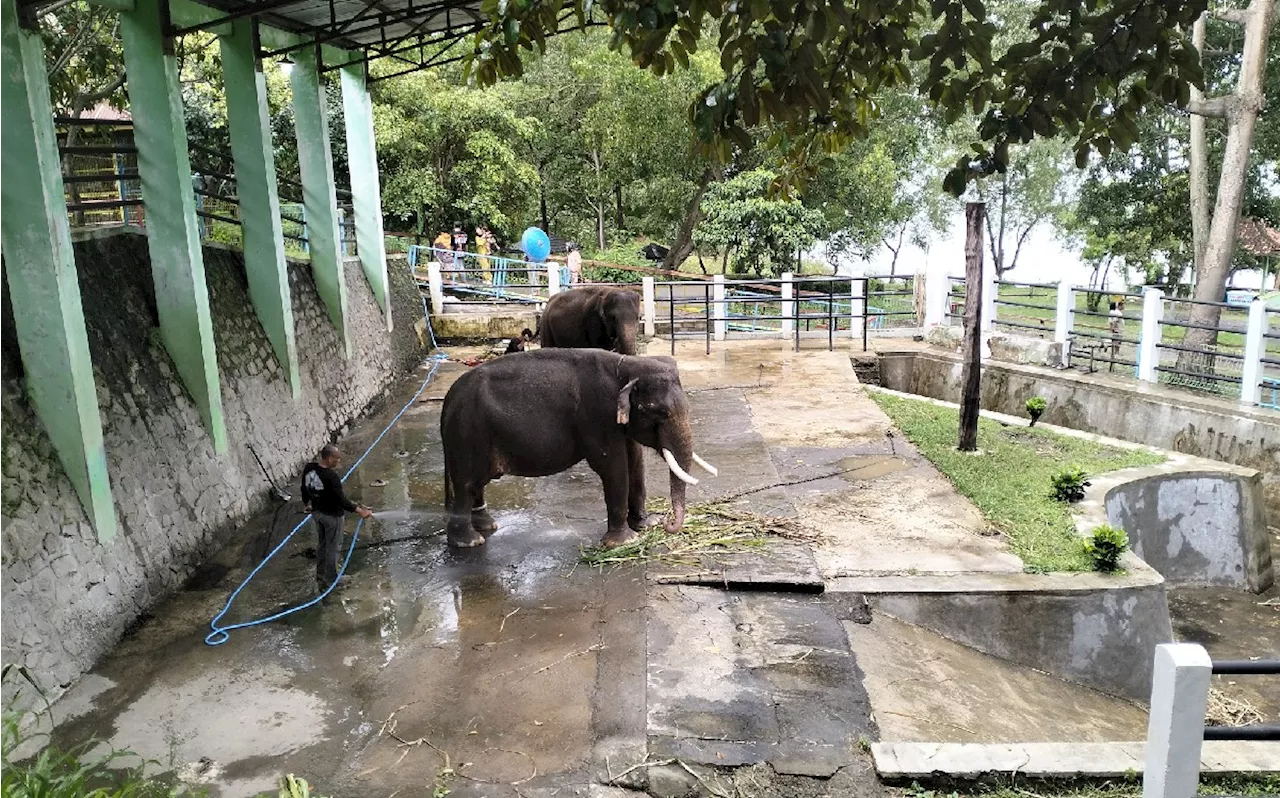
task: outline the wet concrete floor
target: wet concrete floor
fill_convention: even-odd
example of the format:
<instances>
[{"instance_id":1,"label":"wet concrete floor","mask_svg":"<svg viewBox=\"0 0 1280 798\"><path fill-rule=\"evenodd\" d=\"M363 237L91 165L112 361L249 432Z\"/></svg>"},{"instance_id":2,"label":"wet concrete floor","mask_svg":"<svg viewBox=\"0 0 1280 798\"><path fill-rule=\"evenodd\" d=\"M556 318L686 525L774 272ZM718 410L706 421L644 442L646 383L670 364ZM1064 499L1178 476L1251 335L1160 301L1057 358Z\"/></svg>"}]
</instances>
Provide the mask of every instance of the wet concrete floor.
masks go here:
<instances>
[{"instance_id":1,"label":"wet concrete floor","mask_svg":"<svg viewBox=\"0 0 1280 798\"><path fill-rule=\"evenodd\" d=\"M581 548L598 543L605 515L598 480L585 466L545 479L502 478L486 494L501 530L481 549L456 552L444 546L438 400L464 367L450 364L348 481L350 496L382 512L364 526L350 568L352 586L321 604L267 625L239 630L222 646L205 645L209 620L256 562L302 517L295 504L257 517L178 595L161 606L60 703L59 741L69 743L97 737L131 750L224 796L248 796L272 789L280 773L302 774L325 796L426 795L445 787L454 795L587 795L609 782L657 789L692 778L680 768L644 764L672 758L709 767L769 763L772 776L793 781L791 795L825 794L799 777L839 775L840 794L877 794L878 786L856 741L873 733L864 692L836 618L820 601L755 593L732 598L739 620L728 624L723 588L647 585L642 566L603 571L579 564ZM751 427L742 397L731 390L691 394L699 452L722 470L690 491L690 502L750 489L744 507L794 516L787 494L775 489L751 490L778 480L768 447ZM262 617L311 597L313 533L308 525L240 594L226 622ZM677 672L688 641L676 633L684 622L713 631L723 647L715 661ZM422 374L400 386L401 398L341 442L350 463L415 389ZM650 495L666 495L666 467L654 454L648 457ZM690 705L699 685L721 684L724 701ZM723 745L748 738L751 745L726 759ZM690 603L672 615L673 600ZM645 611L661 601L665 614Z\"/></svg>"}]
</instances>

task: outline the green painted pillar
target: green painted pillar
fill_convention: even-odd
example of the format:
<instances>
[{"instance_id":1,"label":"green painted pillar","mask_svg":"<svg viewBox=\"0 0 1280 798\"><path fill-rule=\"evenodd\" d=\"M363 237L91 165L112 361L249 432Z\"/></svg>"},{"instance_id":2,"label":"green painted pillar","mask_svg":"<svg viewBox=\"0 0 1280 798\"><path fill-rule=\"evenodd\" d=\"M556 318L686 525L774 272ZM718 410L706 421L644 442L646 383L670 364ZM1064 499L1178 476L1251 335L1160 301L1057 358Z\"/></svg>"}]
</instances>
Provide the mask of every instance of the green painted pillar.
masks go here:
<instances>
[{"instance_id":1,"label":"green painted pillar","mask_svg":"<svg viewBox=\"0 0 1280 798\"><path fill-rule=\"evenodd\" d=\"M201 414L218 454L227 451L227 440L201 244L197 226L191 170L176 60L162 32L162 0L136 0L134 10L119 15L142 191L146 215L146 227L162 340Z\"/></svg>"},{"instance_id":2,"label":"green painted pillar","mask_svg":"<svg viewBox=\"0 0 1280 798\"><path fill-rule=\"evenodd\" d=\"M75 264L46 74L46 61L40 35L19 28L15 0L0 0L0 91L4 120L0 137L0 231L16 329L30 401L48 433L64 469L103 543L115 537L117 521L109 482L101 422Z\"/></svg>"},{"instance_id":3,"label":"green painted pillar","mask_svg":"<svg viewBox=\"0 0 1280 798\"><path fill-rule=\"evenodd\" d=\"M341 69L343 103L358 254L366 277L386 317L389 331L391 327L387 265L383 232L378 169L371 100L365 82L364 65L350 65Z\"/></svg>"},{"instance_id":4,"label":"green painted pillar","mask_svg":"<svg viewBox=\"0 0 1280 798\"><path fill-rule=\"evenodd\" d=\"M294 53L294 65L291 75L298 149L309 252L317 289L343 342L345 356L350 357L352 349L349 330L346 324L347 301L342 254L339 247L337 201L328 128L326 91L319 70L320 64L317 50L308 48Z\"/></svg>"},{"instance_id":5,"label":"green painted pillar","mask_svg":"<svg viewBox=\"0 0 1280 798\"><path fill-rule=\"evenodd\" d=\"M301 388L290 291L286 263L265 79L258 56L256 24L252 19L242 18L231 23L232 32L221 37L220 42L227 112L236 179L236 188L243 224L243 247L250 298L292 389L294 400L301 397Z\"/></svg>"}]
</instances>

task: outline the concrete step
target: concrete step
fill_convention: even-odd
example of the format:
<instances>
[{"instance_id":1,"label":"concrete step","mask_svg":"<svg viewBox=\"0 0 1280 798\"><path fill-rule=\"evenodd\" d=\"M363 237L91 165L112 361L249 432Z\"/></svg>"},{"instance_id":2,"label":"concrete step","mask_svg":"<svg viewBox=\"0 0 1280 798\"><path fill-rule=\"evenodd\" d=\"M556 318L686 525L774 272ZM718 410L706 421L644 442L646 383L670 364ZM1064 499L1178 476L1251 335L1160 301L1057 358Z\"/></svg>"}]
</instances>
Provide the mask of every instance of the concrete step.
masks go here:
<instances>
[{"instance_id":1,"label":"concrete step","mask_svg":"<svg viewBox=\"0 0 1280 798\"><path fill-rule=\"evenodd\" d=\"M884 742L872 744L872 755L877 772L884 780L901 781L943 776L961 779L975 779L986 775L1007 774L1035 778L1115 778L1142 773L1144 768L1145 742L980 744L912 742ZM1201 757L1201 774L1214 776L1280 774L1280 742L1215 742L1204 742Z\"/></svg>"}]
</instances>

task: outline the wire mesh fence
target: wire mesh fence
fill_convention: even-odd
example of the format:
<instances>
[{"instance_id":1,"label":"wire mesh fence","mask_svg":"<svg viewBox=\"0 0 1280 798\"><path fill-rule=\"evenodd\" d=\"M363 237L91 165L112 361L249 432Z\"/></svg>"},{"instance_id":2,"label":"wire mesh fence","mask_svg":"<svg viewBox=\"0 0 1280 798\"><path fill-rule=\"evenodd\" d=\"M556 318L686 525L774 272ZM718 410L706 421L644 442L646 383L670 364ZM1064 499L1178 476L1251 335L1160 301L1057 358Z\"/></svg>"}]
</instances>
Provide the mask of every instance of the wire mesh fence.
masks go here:
<instances>
[{"instance_id":1,"label":"wire mesh fence","mask_svg":"<svg viewBox=\"0 0 1280 798\"><path fill-rule=\"evenodd\" d=\"M923 297L918 295L915 276L887 275L868 275L866 279L866 326L875 331L921 327L923 321Z\"/></svg>"},{"instance_id":2,"label":"wire mesh fence","mask_svg":"<svg viewBox=\"0 0 1280 798\"><path fill-rule=\"evenodd\" d=\"M1270 409L1280 409L1280 308L1267 307L1265 311L1264 345L1262 354L1259 405Z\"/></svg>"},{"instance_id":3,"label":"wire mesh fence","mask_svg":"<svg viewBox=\"0 0 1280 798\"><path fill-rule=\"evenodd\" d=\"M1164 300L1164 313L1161 321L1156 370L1161 383L1215 395L1240 395L1248 310L1227 303L1169 297ZM1216 323L1193 320L1197 309L1216 309L1218 318Z\"/></svg>"}]
</instances>

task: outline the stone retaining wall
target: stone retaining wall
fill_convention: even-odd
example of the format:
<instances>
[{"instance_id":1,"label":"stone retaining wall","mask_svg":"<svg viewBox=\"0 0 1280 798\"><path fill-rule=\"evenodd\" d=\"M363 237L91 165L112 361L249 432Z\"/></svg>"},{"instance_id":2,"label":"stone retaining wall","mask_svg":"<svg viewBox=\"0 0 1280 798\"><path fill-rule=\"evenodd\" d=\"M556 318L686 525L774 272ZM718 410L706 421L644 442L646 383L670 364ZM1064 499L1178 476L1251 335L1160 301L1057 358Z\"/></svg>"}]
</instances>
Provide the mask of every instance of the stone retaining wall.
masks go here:
<instances>
[{"instance_id":1,"label":"stone retaining wall","mask_svg":"<svg viewBox=\"0 0 1280 798\"><path fill-rule=\"evenodd\" d=\"M242 255L212 246L204 252L229 442L228 453L218 455L160 340L146 240L138 232L126 231L77 241L75 254L104 430L105 449L120 526L116 539L101 545L27 400L7 296L4 303L3 366L3 660L27 667L47 693L57 694L92 666L142 614L182 583L240 521L267 504L266 483L246 444L253 444L276 482L296 483L296 474L315 452L375 405L394 380L420 361L423 353L415 328L423 306L402 259L390 261L394 333L390 333L357 261L349 260L346 272L353 355L348 361L319 297L307 262L290 262L289 273L303 390L296 403L249 300Z\"/></svg>"}]
</instances>

